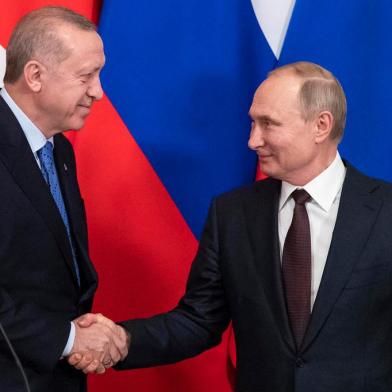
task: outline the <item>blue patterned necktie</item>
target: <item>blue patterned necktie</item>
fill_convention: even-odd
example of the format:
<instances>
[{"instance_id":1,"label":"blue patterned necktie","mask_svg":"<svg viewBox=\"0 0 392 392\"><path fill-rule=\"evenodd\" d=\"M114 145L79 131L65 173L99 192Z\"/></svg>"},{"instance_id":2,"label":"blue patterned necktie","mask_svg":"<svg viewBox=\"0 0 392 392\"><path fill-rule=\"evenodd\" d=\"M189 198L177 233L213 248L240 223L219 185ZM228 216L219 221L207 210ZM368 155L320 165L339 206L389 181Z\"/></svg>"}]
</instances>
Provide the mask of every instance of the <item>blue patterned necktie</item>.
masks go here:
<instances>
[{"instance_id":1,"label":"blue patterned necktie","mask_svg":"<svg viewBox=\"0 0 392 392\"><path fill-rule=\"evenodd\" d=\"M41 166L41 170L43 174L45 180L49 186L52 195L59 211L67 232L68 237L70 242L74 266L77 278L78 284L80 287L80 275L75 252L71 235L68 217L65 206L61 191L56 169L54 161L53 150L53 146L51 142L47 141L45 145L41 149L37 151L37 153Z\"/></svg>"}]
</instances>

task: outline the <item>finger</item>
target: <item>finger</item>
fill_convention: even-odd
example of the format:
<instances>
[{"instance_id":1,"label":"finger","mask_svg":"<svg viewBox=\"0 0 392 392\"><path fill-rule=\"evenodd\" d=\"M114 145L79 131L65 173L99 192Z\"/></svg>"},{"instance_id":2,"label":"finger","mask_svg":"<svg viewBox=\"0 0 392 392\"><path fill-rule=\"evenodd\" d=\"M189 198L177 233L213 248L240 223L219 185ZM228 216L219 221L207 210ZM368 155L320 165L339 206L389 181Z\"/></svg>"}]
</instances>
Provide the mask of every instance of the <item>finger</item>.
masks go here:
<instances>
[{"instance_id":1,"label":"finger","mask_svg":"<svg viewBox=\"0 0 392 392\"><path fill-rule=\"evenodd\" d=\"M130 340L130 338L126 330L122 327L118 325L116 325L116 337L112 339L117 348L120 354L120 357L122 360L125 359L128 354L128 348Z\"/></svg>"},{"instance_id":2,"label":"finger","mask_svg":"<svg viewBox=\"0 0 392 392\"><path fill-rule=\"evenodd\" d=\"M128 355L129 349L131 342L131 336L129 332L123 327L122 326L118 326L120 333L123 333L123 338L125 342L124 346L123 346L121 351L122 357L121 359L124 360Z\"/></svg>"},{"instance_id":3,"label":"finger","mask_svg":"<svg viewBox=\"0 0 392 392\"><path fill-rule=\"evenodd\" d=\"M94 362L96 367L99 365L99 360L96 358L90 353L85 353L82 357L80 361L74 365L75 368L81 370L83 370L88 367L88 366Z\"/></svg>"},{"instance_id":4,"label":"finger","mask_svg":"<svg viewBox=\"0 0 392 392\"><path fill-rule=\"evenodd\" d=\"M110 344L109 352L111 360L111 366L115 365L121 358L121 354L118 348L113 344L111 346Z\"/></svg>"},{"instance_id":5,"label":"finger","mask_svg":"<svg viewBox=\"0 0 392 392\"><path fill-rule=\"evenodd\" d=\"M97 374L101 374L105 373L106 369L101 363L96 370L95 373Z\"/></svg>"},{"instance_id":6,"label":"finger","mask_svg":"<svg viewBox=\"0 0 392 392\"><path fill-rule=\"evenodd\" d=\"M96 314L96 322L103 326L104 326L109 329L112 333L117 333L117 324L116 324L110 319L106 317L101 314Z\"/></svg>"},{"instance_id":7,"label":"finger","mask_svg":"<svg viewBox=\"0 0 392 392\"><path fill-rule=\"evenodd\" d=\"M111 333L110 338L110 343L108 347L108 353L110 357L114 363L115 365L122 357L122 355L123 347L125 343L122 339L115 334Z\"/></svg>"},{"instance_id":8,"label":"finger","mask_svg":"<svg viewBox=\"0 0 392 392\"><path fill-rule=\"evenodd\" d=\"M102 362L102 365L107 369L114 365L114 362L111 356L108 355L107 357L106 355Z\"/></svg>"},{"instance_id":9,"label":"finger","mask_svg":"<svg viewBox=\"0 0 392 392\"><path fill-rule=\"evenodd\" d=\"M114 324L113 321L106 317L101 313L97 313L96 315L98 322L103 323L101 324L105 324L109 326L112 324Z\"/></svg>"},{"instance_id":10,"label":"finger","mask_svg":"<svg viewBox=\"0 0 392 392\"><path fill-rule=\"evenodd\" d=\"M123 333L119 332L119 329L125 330L124 328L117 324L115 322L99 313L99 314L94 315L96 316L96 322L108 328L111 332L116 334L120 336L122 336L122 334Z\"/></svg>"},{"instance_id":11,"label":"finger","mask_svg":"<svg viewBox=\"0 0 392 392\"><path fill-rule=\"evenodd\" d=\"M82 358L82 355L78 353L75 353L68 357L67 361L71 366L75 366Z\"/></svg>"},{"instance_id":12,"label":"finger","mask_svg":"<svg viewBox=\"0 0 392 392\"><path fill-rule=\"evenodd\" d=\"M101 365L99 361L95 359L91 362L91 363L82 369L85 374L87 374L96 373L98 368L100 368Z\"/></svg>"}]
</instances>

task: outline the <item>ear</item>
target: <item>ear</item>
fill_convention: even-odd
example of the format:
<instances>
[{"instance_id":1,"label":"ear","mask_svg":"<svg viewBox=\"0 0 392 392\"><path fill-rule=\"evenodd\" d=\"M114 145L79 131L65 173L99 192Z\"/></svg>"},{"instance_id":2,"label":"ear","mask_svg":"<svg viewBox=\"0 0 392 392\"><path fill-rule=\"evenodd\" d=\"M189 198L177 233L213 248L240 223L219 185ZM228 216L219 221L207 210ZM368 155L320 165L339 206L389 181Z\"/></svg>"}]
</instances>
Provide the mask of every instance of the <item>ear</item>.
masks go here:
<instances>
[{"instance_id":1,"label":"ear","mask_svg":"<svg viewBox=\"0 0 392 392\"><path fill-rule=\"evenodd\" d=\"M319 114L315 122L316 129L315 140L317 144L324 142L330 135L333 125L334 121L332 113L328 111L324 111L320 113Z\"/></svg>"},{"instance_id":2,"label":"ear","mask_svg":"<svg viewBox=\"0 0 392 392\"><path fill-rule=\"evenodd\" d=\"M30 90L34 92L39 92L42 88L42 76L46 69L45 68L42 63L39 62L35 60L30 60L32 61L27 62L24 68L24 75L25 81Z\"/></svg>"}]
</instances>

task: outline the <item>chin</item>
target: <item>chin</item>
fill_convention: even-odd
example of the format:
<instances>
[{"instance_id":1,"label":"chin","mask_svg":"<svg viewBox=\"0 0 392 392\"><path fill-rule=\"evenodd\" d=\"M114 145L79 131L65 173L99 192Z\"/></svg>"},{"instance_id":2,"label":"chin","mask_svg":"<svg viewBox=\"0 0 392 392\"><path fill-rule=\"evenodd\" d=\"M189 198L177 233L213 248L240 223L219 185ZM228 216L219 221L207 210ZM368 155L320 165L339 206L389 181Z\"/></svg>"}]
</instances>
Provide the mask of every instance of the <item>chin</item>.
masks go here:
<instances>
[{"instance_id":1,"label":"chin","mask_svg":"<svg viewBox=\"0 0 392 392\"><path fill-rule=\"evenodd\" d=\"M277 172L270 168L268 164L264 164L260 162L259 165L260 171L264 174L269 177L274 177L274 174Z\"/></svg>"},{"instance_id":2,"label":"chin","mask_svg":"<svg viewBox=\"0 0 392 392\"><path fill-rule=\"evenodd\" d=\"M76 121L72 123L68 129L76 130L80 130L85 124L85 121L83 120L79 121Z\"/></svg>"}]
</instances>

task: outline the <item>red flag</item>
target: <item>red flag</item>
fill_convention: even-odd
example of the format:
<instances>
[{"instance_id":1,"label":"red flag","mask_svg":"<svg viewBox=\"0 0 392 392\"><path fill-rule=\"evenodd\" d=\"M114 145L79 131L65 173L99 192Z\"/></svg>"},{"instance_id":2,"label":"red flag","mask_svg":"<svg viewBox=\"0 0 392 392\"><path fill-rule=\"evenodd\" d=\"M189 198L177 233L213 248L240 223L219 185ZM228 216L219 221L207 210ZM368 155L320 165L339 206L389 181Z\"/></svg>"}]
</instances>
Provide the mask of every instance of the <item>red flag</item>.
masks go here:
<instances>
[{"instance_id":1,"label":"red flag","mask_svg":"<svg viewBox=\"0 0 392 392\"><path fill-rule=\"evenodd\" d=\"M143 317L166 311L175 306L184 291L190 264L196 251L197 241L158 177L108 99L104 97L102 101L96 104L85 126L81 131L66 133L74 146L77 160L80 188L85 201L88 219L90 254L99 274L100 282L95 302L94 309L115 320L133 317ZM131 389L139 391L177 391L198 392L209 390L222 392L230 390L225 367L226 345L221 346L198 357L175 365L120 373L111 370L102 376L90 377L90 390L95 391L127 391ZM12 30L19 18L33 9L54 3L50 1L38 0L28 2L18 0L0 5L0 45L6 46ZM97 22L102 0L87 0L81 1L61 0L56 4L68 7Z\"/></svg>"}]
</instances>

